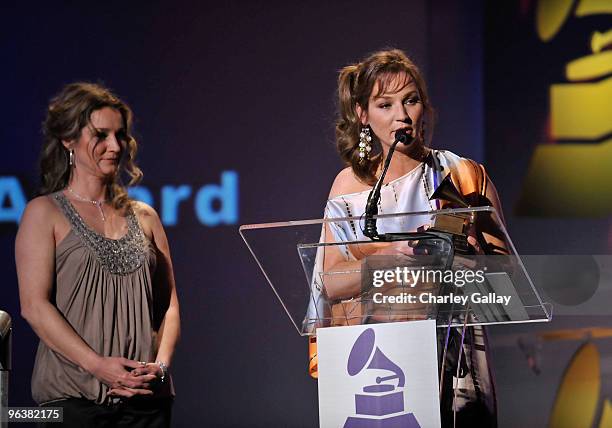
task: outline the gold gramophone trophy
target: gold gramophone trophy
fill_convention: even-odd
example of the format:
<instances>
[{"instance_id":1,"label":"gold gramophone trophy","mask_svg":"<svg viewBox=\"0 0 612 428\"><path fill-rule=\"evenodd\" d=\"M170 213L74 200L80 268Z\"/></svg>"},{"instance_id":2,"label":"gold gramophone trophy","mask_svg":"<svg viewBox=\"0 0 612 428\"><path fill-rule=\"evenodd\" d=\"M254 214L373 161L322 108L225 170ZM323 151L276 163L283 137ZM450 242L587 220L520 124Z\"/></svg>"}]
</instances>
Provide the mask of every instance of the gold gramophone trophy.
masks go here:
<instances>
[{"instance_id":1,"label":"gold gramophone trophy","mask_svg":"<svg viewBox=\"0 0 612 428\"><path fill-rule=\"evenodd\" d=\"M476 219L474 211L470 213L448 213L436 214L433 226L428 230L443 232L451 235L455 253L467 255L474 254L475 252L473 247L469 245L467 239L469 230L473 228ZM470 208L470 205L454 185L451 178L450 172L435 190L429 200L443 200L442 208Z\"/></svg>"}]
</instances>

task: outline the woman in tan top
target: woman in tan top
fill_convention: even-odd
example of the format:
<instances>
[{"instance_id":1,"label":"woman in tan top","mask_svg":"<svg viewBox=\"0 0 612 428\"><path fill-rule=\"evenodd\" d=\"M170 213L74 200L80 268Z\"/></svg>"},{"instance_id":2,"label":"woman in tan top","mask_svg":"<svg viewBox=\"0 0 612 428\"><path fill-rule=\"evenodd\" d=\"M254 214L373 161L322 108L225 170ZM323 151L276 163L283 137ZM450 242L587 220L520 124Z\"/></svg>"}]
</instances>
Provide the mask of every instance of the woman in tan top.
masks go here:
<instances>
[{"instance_id":1,"label":"woman in tan top","mask_svg":"<svg viewBox=\"0 0 612 428\"><path fill-rule=\"evenodd\" d=\"M173 389L168 371L180 333L179 309L168 242L158 215L150 206L129 199L121 177L129 178L129 186L137 183L143 175L133 162L138 146L130 134L132 115L128 106L104 87L88 83L74 83L66 86L51 102L43 127L46 140L41 155L41 195L27 204L16 239L16 258L22 314L40 338L32 379L33 398L41 405L64 407L64 423L68 426L169 426Z\"/></svg>"}]
</instances>

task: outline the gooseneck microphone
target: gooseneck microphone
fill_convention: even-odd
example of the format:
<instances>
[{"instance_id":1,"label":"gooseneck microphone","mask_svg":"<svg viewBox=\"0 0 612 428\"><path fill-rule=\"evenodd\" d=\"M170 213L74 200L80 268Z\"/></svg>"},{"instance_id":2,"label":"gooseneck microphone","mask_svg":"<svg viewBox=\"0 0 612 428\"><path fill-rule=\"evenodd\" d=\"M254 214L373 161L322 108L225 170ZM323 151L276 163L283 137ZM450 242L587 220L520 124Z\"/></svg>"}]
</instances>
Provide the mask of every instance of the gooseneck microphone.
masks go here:
<instances>
[{"instance_id":1,"label":"gooseneck microphone","mask_svg":"<svg viewBox=\"0 0 612 428\"><path fill-rule=\"evenodd\" d=\"M411 135L410 136L405 128L396 131L394 141L391 146L388 153L380 176L369 194L365 210L365 223L363 233L365 236L375 241L384 241L384 235L379 235L377 231L376 221L373 217L378 214L378 203L380 199L381 188L396 146L400 142L405 145L408 145L414 141Z\"/></svg>"},{"instance_id":2,"label":"gooseneck microphone","mask_svg":"<svg viewBox=\"0 0 612 428\"><path fill-rule=\"evenodd\" d=\"M410 144L414 139L408 134L406 129L400 129L395 132L395 142L400 142L406 145Z\"/></svg>"}]
</instances>

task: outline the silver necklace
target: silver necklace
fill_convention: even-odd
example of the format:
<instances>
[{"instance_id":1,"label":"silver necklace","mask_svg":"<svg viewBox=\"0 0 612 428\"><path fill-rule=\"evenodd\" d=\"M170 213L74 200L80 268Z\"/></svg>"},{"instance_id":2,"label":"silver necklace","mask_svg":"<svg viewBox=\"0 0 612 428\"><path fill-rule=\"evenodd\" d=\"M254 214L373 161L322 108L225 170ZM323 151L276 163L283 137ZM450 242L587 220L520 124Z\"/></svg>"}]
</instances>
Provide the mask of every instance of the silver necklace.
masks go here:
<instances>
[{"instance_id":1,"label":"silver necklace","mask_svg":"<svg viewBox=\"0 0 612 428\"><path fill-rule=\"evenodd\" d=\"M97 207L100 213L103 222L107 221L106 220L102 207L102 204L106 202L106 200L92 200L84 197L75 192L70 186L67 187L68 191L78 200L82 202L85 202L90 203Z\"/></svg>"}]
</instances>

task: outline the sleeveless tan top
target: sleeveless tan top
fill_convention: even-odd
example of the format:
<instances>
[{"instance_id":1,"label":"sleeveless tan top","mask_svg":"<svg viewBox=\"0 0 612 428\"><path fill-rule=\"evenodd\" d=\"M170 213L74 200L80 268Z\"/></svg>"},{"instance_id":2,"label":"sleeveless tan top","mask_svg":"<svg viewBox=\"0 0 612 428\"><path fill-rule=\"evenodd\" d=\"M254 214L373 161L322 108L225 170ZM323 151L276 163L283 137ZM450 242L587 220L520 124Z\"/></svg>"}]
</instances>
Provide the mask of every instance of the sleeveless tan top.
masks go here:
<instances>
[{"instance_id":1,"label":"sleeveless tan top","mask_svg":"<svg viewBox=\"0 0 612 428\"><path fill-rule=\"evenodd\" d=\"M129 210L127 217L128 232L122 238L115 240L104 237L89 228L76 210L62 192L49 195L59 207L70 223L72 229L56 248L55 261L55 281L52 298L56 307L79 336L99 355L122 357L138 361L152 361L155 356L153 333L152 279L156 266L156 253L154 247L144 234L133 211ZM38 404L65 398L84 398L100 404L109 402L108 387L100 382L92 375L52 350L41 341L38 348L32 378L32 396Z\"/></svg>"}]
</instances>

